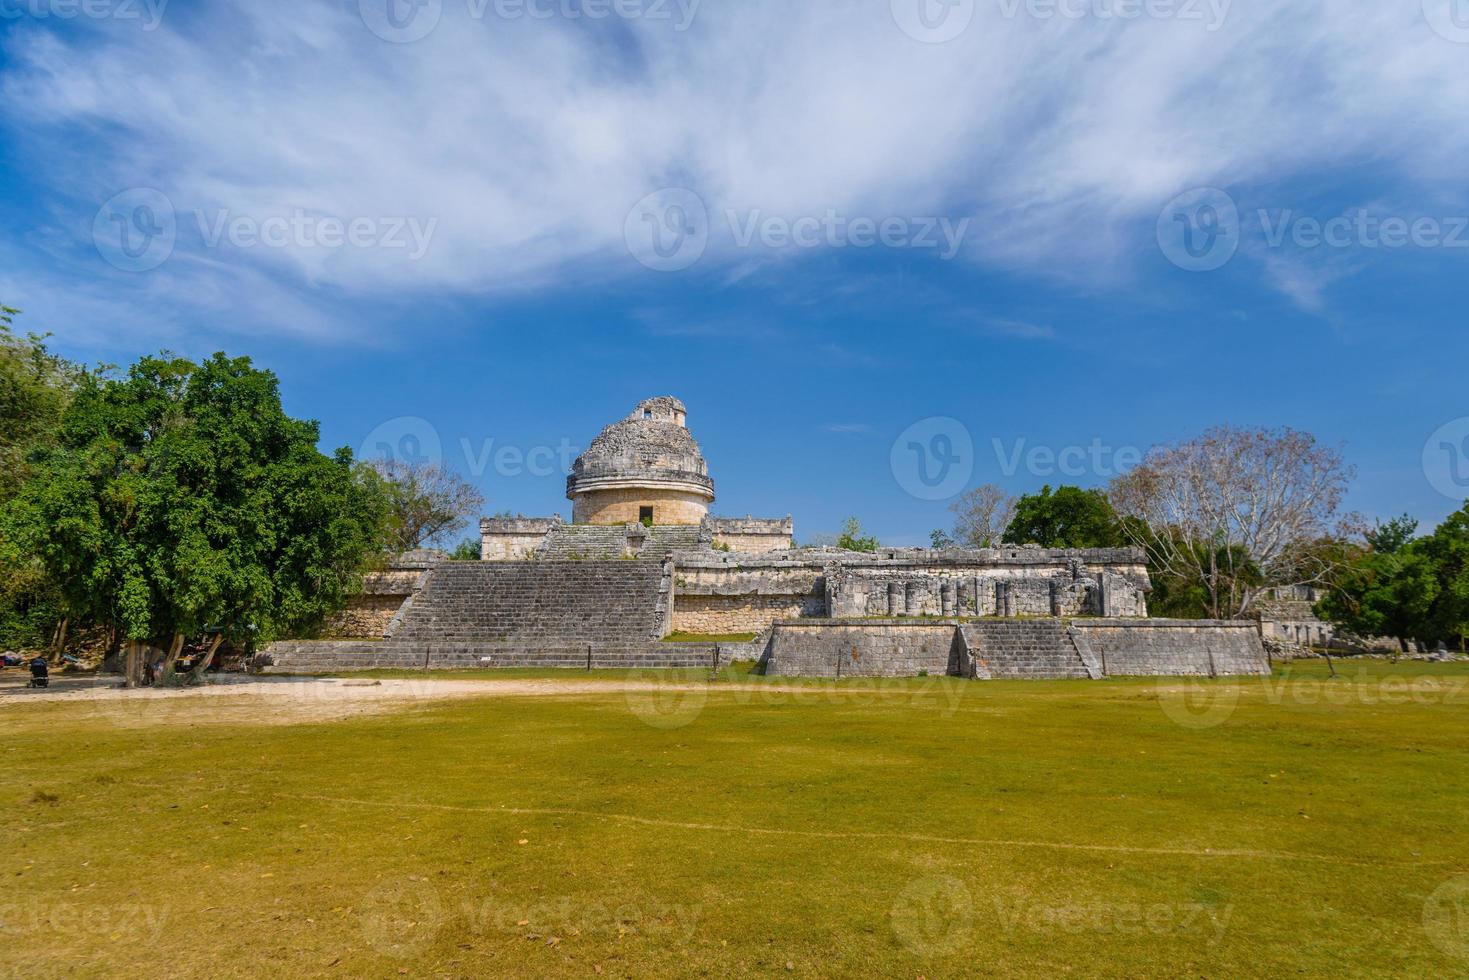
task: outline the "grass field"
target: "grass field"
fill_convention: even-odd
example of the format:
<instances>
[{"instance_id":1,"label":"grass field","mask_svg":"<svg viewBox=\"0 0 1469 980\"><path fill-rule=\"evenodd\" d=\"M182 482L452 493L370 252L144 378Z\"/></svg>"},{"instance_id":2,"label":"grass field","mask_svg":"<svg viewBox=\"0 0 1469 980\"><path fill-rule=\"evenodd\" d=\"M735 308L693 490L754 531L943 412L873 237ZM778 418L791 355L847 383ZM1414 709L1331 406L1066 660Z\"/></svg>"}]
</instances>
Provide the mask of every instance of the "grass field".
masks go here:
<instances>
[{"instance_id":1,"label":"grass field","mask_svg":"<svg viewBox=\"0 0 1469 980\"><path fill-rule=\"evenodd\" d=\"M579 695L408 701L400 710L327 723L220 724L203 705L104 716L82 703L4 704L0 800L9 845L0 864L0 968L11 975L618 976L1449 976L1469 974L1469 672L1456 665L1345 663L1335 681L1315 662L1265 680L976 683L940 678L878 684L789 683L729 676L709 686L693 671L643 689L597 674L605 689Z\"/></svg>"}]
</instances>

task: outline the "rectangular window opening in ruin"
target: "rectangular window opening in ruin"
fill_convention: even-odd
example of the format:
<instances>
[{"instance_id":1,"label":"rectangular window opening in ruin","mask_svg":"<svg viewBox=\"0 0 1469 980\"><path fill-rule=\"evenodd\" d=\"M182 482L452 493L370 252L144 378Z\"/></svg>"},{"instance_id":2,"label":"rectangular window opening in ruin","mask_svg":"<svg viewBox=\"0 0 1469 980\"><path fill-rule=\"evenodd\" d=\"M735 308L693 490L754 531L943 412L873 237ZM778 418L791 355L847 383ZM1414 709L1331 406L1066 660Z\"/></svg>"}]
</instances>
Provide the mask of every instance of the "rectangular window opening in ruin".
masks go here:
<instances>
[{"instance_id":1,"label":"rectangular window opening in ruin","mask_svg":"<svg viewBox=\"0 0 1469 980\"><path fill-rule=\"evenodd\" d=\"M639 509L639 522L645 525L652 525L654 518L654 508L650 506L646 506Z\"/></svg>"}]
</instances>

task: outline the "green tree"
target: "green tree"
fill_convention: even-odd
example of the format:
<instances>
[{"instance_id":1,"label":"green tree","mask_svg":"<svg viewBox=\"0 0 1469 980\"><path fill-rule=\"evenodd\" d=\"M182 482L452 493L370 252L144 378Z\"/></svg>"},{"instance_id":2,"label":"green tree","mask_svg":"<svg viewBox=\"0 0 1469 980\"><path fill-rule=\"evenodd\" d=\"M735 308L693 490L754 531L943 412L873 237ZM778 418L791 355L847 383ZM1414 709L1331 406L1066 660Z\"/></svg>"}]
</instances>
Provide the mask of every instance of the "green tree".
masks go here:
<instances>
[{"instance_id":1,"label":"green tree","mask_svg":"<svg viewBox=\"0 0 1469 980\"><path fill-rule=\"evenodd\" d=\"M1465 506L1451 515L1429 535L1412 543L1408 550L1409 554L1420 557L1428 565L1437 584L1437 591L1421 626L1412 635L1427 642L1452 641L1462 650L1469 646L1469 501Z\"/></svg>"},{"instance_id":2,"label":"green tree","mask_svg":"<svg viewBox=\"0 0 1469 980\"><path fill-rule=\"evenodd\" d=\"M1049 485L1038 494L1022 496L1016 503L1014 515L1004 535L1003 543L1014 545L1035 544L1049 548L1109 548L1123 546L1126 542L1117 516L1103 491L1067 486L1058 487L1054 492Z\"/></svg>"},{"instance_id":3,"label":"green tree","mask_svg":"<svg viewBox=\"0 0 1469 980\"><path fill-rule=\"evenodd\" d=\"M482 556L482 543L480 539L470 538L459 543L450 554L450 559L456 561L480 561Z\"/></svg>"},{"instance_id":4,"label":"green tree","mask_svg":"<svg viewBox=\"0 0 1469 980\"><path fill-rule=\"evenodd\" d=\"M843 531L836 541L836 548L857 552L873 553L878 550L879 544L876 536L865 536L859 519L854 516L846 520Z\"/></svg>"},{"instance_id":5,"label":"green tree","mask_svg":"<svg viewBox=\"0 0 1469 980\"><path fill-rule=\"evenodd\" d=\"M1377 522L1373 530L1366 532L1366 539L1373 552L1384 555L1396 554L1415 538L1419 525L1418 521L1405 514L1385 523Z\"/></svg>"},{"instance_id":6,"label":"green tree","mask_svg":"<svg viewBox=\"0 0 1469 980\"><path fill-rule=\"evenodd\" d=\"M32 457L54 441L64 412L87 370L50 352L45 337L33 334L18 336L10 329L19 310L0 304L0 432L0 646L21 648L42 646L55 634L61 615L59 597L38 560L19 542L17 524L20 509L15 498L33 473Z\"/></svg>"},{"instance_id":7,"label":"green tree","mask_svg":"<svg viewBox=\"0 0 1469 980\"><path fill-rule=\"evenodd\" d=\"M285 415L274 374L253 368L248 359L217 354L200 365L178 358L143 358L121 380L86 379L65 414L55 447L37 456L37 473L22 495L28 543L41 560L73 616L108 625L128 644L129 683L137 681L140 643L168 644L170 666L188 636L209 635L243 645L268 642L292 631L308 629L342 604L359 583L364 563L381 548L388 509L379 483L354 464L348 449L327 458L317 450L318 425Z\"/></svg>"}]
</instances>

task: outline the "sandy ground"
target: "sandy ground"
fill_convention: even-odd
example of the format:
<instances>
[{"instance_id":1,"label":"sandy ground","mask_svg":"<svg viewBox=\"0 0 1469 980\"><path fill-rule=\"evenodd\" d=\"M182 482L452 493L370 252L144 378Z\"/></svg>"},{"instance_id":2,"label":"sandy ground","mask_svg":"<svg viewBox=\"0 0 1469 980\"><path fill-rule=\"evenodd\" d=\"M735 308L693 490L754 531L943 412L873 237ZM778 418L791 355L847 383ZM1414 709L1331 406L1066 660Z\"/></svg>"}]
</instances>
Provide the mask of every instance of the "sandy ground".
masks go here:
<instances>
[{"instance_id":1,"label":"sandy ground","mask_svg":"<svg viewBox=\"0 0 1469 980\"><path fill-rule=\"evenodd\" d=\"M439 680L429 678L378 680L289 677L250 677L227 675L215 679L207 686L182 690L124 690L116 676L86 677L53 676L49 690L27 689L28 674L9 669L0 675L0 717L6 709L28 704L70 704L127 727L176 722L284 724L322 721L400 710L459 698L538 697L621 694L637 700L708 692L706 686L684 682L661 682L645 675L619 680L533 679Z\"/></svg>"},{"instance_id":2,"label":"sandy ground","mask_svg":"<svg viewBox=\"0 0 1469 980\"><path fill-rule=\"evenodd\" d=\"M548 698L607 696L624 698L629 710L650 725L662 728L682 727L697 717L714 691L731 692L752 703L777 704L789 699L849 705L865 700L937 695L949 710L956 710L964 694L979 694L978 689L931 679L926 685L892 679L858 678L827 685L742 684L725 681L713 684L669 676L658 671L632 671L622 678L579 678L573 673L565 678L405 679L370 679L216 675L207 686L197 688L124 690L118 676L53 676L49 690L27 689L28 672L13 669L0 672L0 719L10 710L29 705L69 706L121 727L133 728L164 724L298 724L409 710L457 699L525 697ZM38 715L23 710L10 716L16 721Z\"/></svg>"}]
</instances>

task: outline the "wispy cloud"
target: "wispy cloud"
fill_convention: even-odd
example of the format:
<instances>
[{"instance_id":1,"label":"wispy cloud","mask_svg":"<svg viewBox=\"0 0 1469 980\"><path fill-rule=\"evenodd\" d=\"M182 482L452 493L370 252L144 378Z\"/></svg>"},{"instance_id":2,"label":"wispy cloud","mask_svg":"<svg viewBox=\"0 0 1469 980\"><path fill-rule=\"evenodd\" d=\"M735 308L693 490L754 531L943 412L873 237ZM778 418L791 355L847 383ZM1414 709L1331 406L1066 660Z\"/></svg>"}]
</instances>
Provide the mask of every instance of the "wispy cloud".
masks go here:
<instances>
[{"instance_id":1,"label":"wispy cloud","mask_svg":"<svg viewBox=\"0 0 1469 980\"><path fill-rule=\"evenodd\" d=\"M48 275L38 240L91 262L90 224L99 204L126 187L158 187L179 211L180 239L163 287L178 303L288 309L295 329L330 332L338 299L372 300L416 291L476 295L648 274L628 253L623 234L633 203L669 184L695 188L713 216L709 247L696 269L731 287L779 257L735 245L717 217L730 208L795 218L836 211L847 217L947 215L973 218L963 260L1059 277L1107 278L1156 253L1150 236L1160 206L1185 188L1274 181L1369 163L1387 183L1459 178L1469 143L1469 52L1425 26L1419 7L1368 0L1236 0L1220 30L1181 20L1009 17L981 4L968 31L945 45L920 44L895 27L890 0L801 5L767 0L702 5L689 31L651 20L605 25L570 19L467 20L466 5L445 3L439 28L417 44L385 44L365 28L355 4L321 0L223 0L185 16L171 11L156 31L97 24L57 33L41 20L11 26L0 88L18 158L47 161L31 176L52 199L19 271ZM270 217L298 209L309 215L437 221L431 247L417 260L387 248L203 246L195 214ZM988 324L998 335L1046 340L1052 328L1003 319ZM1314 293L1275 272L1276 285L1309 304Z\"/></svg>"}]
</instances>

